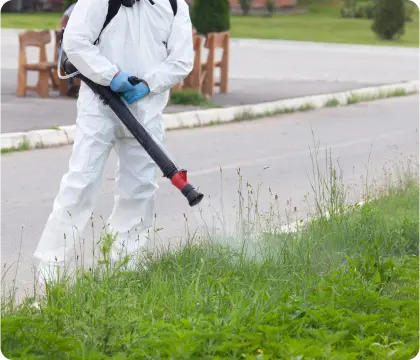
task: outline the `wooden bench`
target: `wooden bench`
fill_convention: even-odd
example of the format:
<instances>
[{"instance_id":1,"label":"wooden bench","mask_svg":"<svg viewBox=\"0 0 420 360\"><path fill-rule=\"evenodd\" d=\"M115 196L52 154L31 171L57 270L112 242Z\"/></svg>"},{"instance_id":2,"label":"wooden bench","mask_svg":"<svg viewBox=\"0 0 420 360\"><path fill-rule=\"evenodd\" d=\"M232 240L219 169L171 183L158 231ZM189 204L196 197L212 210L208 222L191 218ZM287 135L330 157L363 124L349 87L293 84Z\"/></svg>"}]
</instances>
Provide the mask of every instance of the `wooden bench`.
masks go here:
<instances>
[{"instance_id":1,"label":"wooden bench","mask_svg":"<svg viewBox=\"0 0 420 360\"><path fill-rule=\"evenodd\" d=\"M51 40L50 30L37 31L29 30L19 34L19 61L18 68L17 91L17 96L22 97L26 96L28 90L35 91L42 97L49 97L50 81L54 82L52 71L52 69L58 65L54 62L48 62L46 50L46 46ZM39 48L39 59L38 63L28 63L26 53L26 49L29 47L35 47ZM27 75L28 71L33 71L38 72L38 81L36 86L28 86L27 81Z\"/></svg>"},{"instance_id":2,"label":"wooden bench","mask_svg":"<svg viewBox=\"0 0 420 360\"><path fill-rule=\"evenodd\" d=\"M228 89L229 51L229 45L230 39L229 32L222 32L218 33L209 33L205 38L202 36L197 34L193 34L193 44L195 56L193 69L191 72L182 83L176 85L172 90L177 91L187 89L191 89L199 91L209 98L213 96L215 87L219 87L221 93L226 93ZM203 43L204 41L204 46L208 51L206 62L202 64L202 53ZM220 68L221 77L219 81L216 81L214 72L216 68ZM220 60L216 61L216 52L219 48L222 50L222 56Z\"/></svg>"},{"instance_id":3,"label":"wooden bench","mask_svg":"<svg viewBox=\"0 0 420 360\"><path fill-rule=\"evenodd\" d=\"M226 93L228 89L229 53L229 47L230 37L229 32L221 32L217 33L211 33L207 34L204 47L208 50L208 55L205 63L201 64L200 75L200 91L207 97L212 97L214 94L214 88L219 87L221 93ZM214 69L220 68L220 81L215 81ZM222 49L222 56L220 61L216 61L216 49Z\"/></svg>"},{"instance_id":4,"label":"wooden bench","mask_svg":"<svg viewBox=\"0 0 420 360\"><path fill-rule=\"evenodd\" d=\"M196 66L196 64L194 61L194 67L190 74L182 81L174 86L171 90L172 91L179 91L183 90L186 86L186 84L191 84L191 78ZM192 38L193 42L194 52L196 52L196 47L195 45L197 36L196 34L196 30L194 27L192 30ZM198 55L194 56L197 57L197 56Z\"/></svg>"},{"instance_id":5,"label":"wooden bench","mask_svg":"<svg viewBox=\"0 0 420 360\"><path fill-rule=\"evenodd\" d=\"M193 37L194 60L194 64L191 72L184 81L183 86L184 89L191 89L199 91L200 89L200 79L201 69L202 47L203 38L200 35L194 34Z\"/></svg>"}]
</instances>

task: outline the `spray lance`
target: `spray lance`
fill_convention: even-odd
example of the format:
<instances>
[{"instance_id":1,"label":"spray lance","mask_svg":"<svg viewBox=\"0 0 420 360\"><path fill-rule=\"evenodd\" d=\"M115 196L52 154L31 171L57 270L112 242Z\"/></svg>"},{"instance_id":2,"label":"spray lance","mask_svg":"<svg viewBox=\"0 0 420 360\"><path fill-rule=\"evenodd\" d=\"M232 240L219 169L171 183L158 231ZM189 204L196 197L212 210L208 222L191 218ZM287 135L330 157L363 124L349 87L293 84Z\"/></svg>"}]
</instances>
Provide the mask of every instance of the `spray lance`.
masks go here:
<instances>
[{"instance_id":1,"label":"spray lance","mask_svg":"<svg viewBox=\"0 0 420 360\"><path fill-rule=\"evenodd\" d=\"M62 49L58 63L58 74L60 78L65 79L72 77L77 77L83 81L92 91L98 95L103 102L111 108L121 121L159 167L166 178L170 179L172 184L181 191L188 201L190 206L198 205L203 198L203 194L197 192L187 179L187 170L179 169L177 167L169 157L156 142L149 133L137 120L122 100L118 94L112 91L110 87L97 84L92 81L81 74L69 60ZM138 84L141 80L136 77L130 77L129 80L132 85ZM60 70L60 66L65 70L66 76L61 75Z\"/></svg>"}]
</instances>

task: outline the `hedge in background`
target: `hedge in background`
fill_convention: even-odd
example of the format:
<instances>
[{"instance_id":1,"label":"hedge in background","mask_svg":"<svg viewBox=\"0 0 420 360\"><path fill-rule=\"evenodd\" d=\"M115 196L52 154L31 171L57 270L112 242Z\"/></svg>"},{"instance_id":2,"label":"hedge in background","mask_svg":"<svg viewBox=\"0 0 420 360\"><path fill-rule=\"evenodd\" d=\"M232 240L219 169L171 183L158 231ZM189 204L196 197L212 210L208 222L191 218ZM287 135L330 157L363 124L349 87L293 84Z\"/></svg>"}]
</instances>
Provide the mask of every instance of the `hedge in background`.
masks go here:
<instances>
[{"instance_id":1,"label":"hedge in background","mask_svg":"<svg viewBox=\"0 0 420 360\"><path fill-rule=\"evenodd\" d=\"M195 0L192 7L191 16L192 22L198 33L205 34L212 32L222 32L230 30L230 5L229 0Z\"/></svg>"},{"instance_id":2,"label":"hedge in background","mask_svg":"<svg viewBox=\"0 0 420 360\"><path fill-rule=\"evenodd\" d=\"M375 12L375 18L372 26L372 30L382 39L389 40L393 40L394 38L398 38L404 34L405 28L405 7L404 0L377 0Z\"/></svg>"}]
</instances>

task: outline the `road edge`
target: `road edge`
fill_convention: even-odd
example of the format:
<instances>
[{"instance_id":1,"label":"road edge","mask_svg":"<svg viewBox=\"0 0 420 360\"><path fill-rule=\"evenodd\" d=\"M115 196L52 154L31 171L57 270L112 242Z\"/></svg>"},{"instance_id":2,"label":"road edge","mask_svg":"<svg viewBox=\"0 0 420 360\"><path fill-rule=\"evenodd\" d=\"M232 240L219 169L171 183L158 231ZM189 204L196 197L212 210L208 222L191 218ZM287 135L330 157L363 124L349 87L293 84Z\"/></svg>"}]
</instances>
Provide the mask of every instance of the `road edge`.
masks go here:
<instances>
[{"instance_id":1,"label":"road edge","mask_svg":"<svg viewBox=\"0 0 420 360\"><path fill-rule=\"evenodd\" d=\"M171 130L200 127L238 121L249 120L298 111L306 111L329 107L344 106L355 103L417 93L419 92L419 81L408 81L399 83L357 89L348 91L307 96L270 102L222 108L215 108L168 114L163 114L165 130ZM71 145L74 141L76 125L62 126L53 129L39 130L1 134L0 138L2 153L11 151Z\"/></svg>"}]
</instances>

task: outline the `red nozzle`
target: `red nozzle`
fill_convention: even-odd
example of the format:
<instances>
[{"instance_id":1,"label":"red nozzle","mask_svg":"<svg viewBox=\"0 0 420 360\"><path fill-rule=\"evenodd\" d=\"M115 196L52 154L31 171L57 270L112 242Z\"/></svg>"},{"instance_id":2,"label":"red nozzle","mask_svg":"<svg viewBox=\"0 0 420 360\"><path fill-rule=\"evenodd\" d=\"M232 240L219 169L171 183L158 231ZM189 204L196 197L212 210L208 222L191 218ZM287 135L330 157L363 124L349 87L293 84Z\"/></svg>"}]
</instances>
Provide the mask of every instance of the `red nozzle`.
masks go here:
<instances>
[{"instance_id":1,"label":"red nozzle","mask_svg":"<svg viewBox=\"0 0 420 360\"><path fill-rule=\"evenodd\" d=\"M180 170L179 172L174 175L171 179L172 184L180 190L181 190L188 184L187 179L187 171L185 170Z\"/></svg>"},{"instance_id":2,"label":"red nozzle","mask_svg":"<svg viewBox=\"0 0 420 360\"><path fill-rule=\"evenodd\" d=\"M190 206L194 206L198 204L203 198L203 194L199 193L194 189L192 185L188 183L187 178L187 171L185 170L179 170L171 179L171 181L174 186L178 188L187 199L188 201Z\"/></svg>"}]
</instances>

